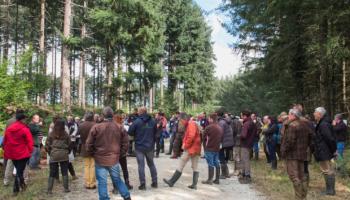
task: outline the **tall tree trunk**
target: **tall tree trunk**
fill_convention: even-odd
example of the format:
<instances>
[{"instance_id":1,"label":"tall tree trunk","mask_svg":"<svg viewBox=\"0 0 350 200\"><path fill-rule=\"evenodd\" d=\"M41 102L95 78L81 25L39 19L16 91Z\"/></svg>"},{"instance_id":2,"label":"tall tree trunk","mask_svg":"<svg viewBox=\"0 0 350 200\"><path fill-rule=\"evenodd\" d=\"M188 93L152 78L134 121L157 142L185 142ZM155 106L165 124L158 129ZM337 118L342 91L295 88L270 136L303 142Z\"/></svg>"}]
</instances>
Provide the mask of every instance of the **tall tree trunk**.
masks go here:
<instances>
[{"instance_id":1,"label":"tall tree trunk","mask_svg":"<svg viewBox=\"0 0 350 200\"><path fill-rule=\"evenodd\" d=\"M112 96L113 96L112 92L112 88L114 68L114 56L112 48L110 45L107 45L106 54L106 68L107 84L107 88L105 92L105 105L111 106L112 100Z\"/></svg>"},{"instance_id":2,"label":"tall tree trunk","mask_svg":"<svg viewBox=\"0 0 350 200\"><path fill-rule=\"evenodd\" d=\"M82 51L80 53L80 64L79 77L79 81L78 104L81 108L85 109L86 104L85 99L85 51L83 48ZM81 29L81 38L84 39L86 35L86 27L85 23L83 23ZM87 2L88 1L84 0L84 13L87 6ZM83 16L85 16L84 14Z\"/></svg>"},{"instance_id":3,"label":"tall tree trunk","mask_svg":"<svg viewBox=\"0 0 350 200\"><path fill-rule=\"evenodd\" d=\"M6 0L7 7L6 9L5 22L5 26L4 39L3 61L7 61L9 56L9 50L11 47L10 42L9 44L10 36L10 16L11 0Z\"/></svg>"},{"instance_id":4,"label":"tall tree trunk","mask_svg":"<svg viewBox=\"0 0 350 200\"><path fill-rule=\"evenodd\" d=\"M62 46L61 71L61 98L62 104L65 110L69 112L71 109L71 87L69 71L69 50L67 44L63 44ZM65 0L64 12L64 16L63 33L64 38L66 38L70 37L71 17L71 0Z\"/></svg>"},{"instance_id":5,"label":"tall tree trunk","mask_svg":"<svg viewBox=\"0 0 350 200\"><path fill-rule=\"evenodd\" d=\"M321 19L320 30L319 40L320 54L319 58L320 60L320 90L321 104L328 110L330 106L328 100L328 78L329 74L328 65L326 60L327 48L326 43L327 45L328 27L328 21L326 16L325 16Z\"/></svg>"},{"instance_id":6,"label":"tall tree trunk","mask_svg":"<svg viewBox=\"0 0 350 200\"><path fill-rule=\"evenodd\" d=\"M116 91L116 109L118 110L122 109L123 104L122 89L123 91L122 84L122 72L123 74L122 65L121 50L121 48L119 48L117 52L117 71L118 83Z\"/></svg>"},{"instance_id":7,"label":"tall tree trunk","mask_svg":"<svg viewBox=\"0 0 350 200\"><path fill-rule=\"evenodd\" d=\"M40 62L42 66L41 67L41 71L44 76L46 75L46 61L45 42L45 6L46 0L40 0L41 9L40 16L40 33L39 46ZM40 99L39 101L40 105L46 106L46 91L45 91L40 95Z\"/></svg>"},{"instance_id":8,"label":"tall tree trunk","mask_svg":"<svg viewBox=\"0 0 350 200\"><path fill-rule=\"evenodd\" d=\"M347 90L347 70L346 65L347 67L347 63L344 59L342 65L342 84L343 88L342 86L343 94L343 103L346 110L349 116L349 120L350 118L350 109L348 101Z\"/></svg>"}]
</instances>

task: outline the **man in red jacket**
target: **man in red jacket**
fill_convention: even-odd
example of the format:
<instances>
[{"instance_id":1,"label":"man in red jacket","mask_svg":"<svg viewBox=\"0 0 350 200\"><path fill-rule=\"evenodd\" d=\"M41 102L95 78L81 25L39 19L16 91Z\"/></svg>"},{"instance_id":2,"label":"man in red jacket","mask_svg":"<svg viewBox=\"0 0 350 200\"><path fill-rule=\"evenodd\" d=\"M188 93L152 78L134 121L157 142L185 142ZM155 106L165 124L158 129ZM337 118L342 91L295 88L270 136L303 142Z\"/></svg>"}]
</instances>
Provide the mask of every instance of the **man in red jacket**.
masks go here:
<instances>
[{"instance_id":1,"label":"man in red jacket","mask_svg":"<svg viewBox=\"0 0 350 200\"><path fill-rule=\"evenodd\" d=\"M11 159L17 171L13 191L16 196L21 188L23 192L26 188L26 185L24 181L23 173L27 163L33 151L33 141L31 133L28 127L23 121L26 117L23 111L17 111L16 116L16 122L12 124L6 129L3 143L3 147L5 152L4 157L7 159Z\"/></svg>"},{"instance_id":2,"label":"man in red jacket","mask_svg":"<svg viewBox=\"0 0 350 200\"><path fill-rule=\"evenodd\" d=\"M253 147L254 143L254 139L256 135L257 131L257 127L251 118L251 113L248 111L242 111L241 116L243 120L243 125L242 130L240 135L241 149L241 158L243 170L241 177L239 178L239 182L242 184L247 184L251 182L250 165L250 152Z\"/></svg>"}]
</instances>

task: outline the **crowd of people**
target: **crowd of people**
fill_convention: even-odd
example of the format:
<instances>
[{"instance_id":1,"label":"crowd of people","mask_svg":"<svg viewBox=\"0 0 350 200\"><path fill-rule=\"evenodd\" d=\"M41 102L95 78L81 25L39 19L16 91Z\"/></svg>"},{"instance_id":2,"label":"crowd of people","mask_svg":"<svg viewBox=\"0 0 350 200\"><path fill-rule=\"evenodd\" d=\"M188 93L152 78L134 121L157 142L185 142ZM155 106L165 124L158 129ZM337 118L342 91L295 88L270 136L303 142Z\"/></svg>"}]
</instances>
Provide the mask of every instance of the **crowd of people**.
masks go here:
<instances>
[{"instance_id":1,"label":"crowd of people","mask_svg":"<svg viewBox=\"0 0 350 200\"><path fill-rule=\"evenodd\" d=\"M261 157L259 153L261 147L272 170L277 170L278 161L284 160L285 168L294 187L295 199L305 199L307 195L309 182L309 163L313 154L320 167L325 179L325 195L335 195L335 170L331 162L332 158L343 159L345 143L347 138L347 127L341 114L336 115L332 123L328 112L322 107L316 108L314 113L313 120L308 116L303 114L303 107L297 103L287 112L282 112L278 117L268 116L258 117L257 113L246 110L242 111L239 116L235 116L221 109L209 115L203 113L197 116L192 116L184 112L176 112L168 121L165 113L160 112L153 115L148 113L146 107L141 107L128 116L119 111L115 112L109 107L105 107L101 115L87 111L82 120L78 117L69 116L65 119L60 117L55 117L50 125L46 140L43 142L42 121L39 115L33 115L29 124L25 123L27 116L23 110L17 110L14 116L8 121L2 144L6 164L4 180L4 186L8 185L14 168L17 170L13 188L14 195L21 191L25 191L28 181L28 169L39 170L41 148L44 147L49 165L49 173L47 193L52 194L54 183L59 182L59 171L61 171L64 192L70 192L68 171L73 180L77 179L73 165L74 158L79 155L83 158L84 166L84 185L86 189L98 189L99 200L109 199L107 187L107 176L111 177L113 185L113 194L120 194L125 200L132 199L129 191L133 189L129 179L128 164L128 156L135 156L138 167L139 185L138 190L146 190L145 163L149 168L152 180L151 187L158 188L158 175L155 160L162 152L179 163L171 177L162 179L171 188L181 177L185 165L190 161L193 172L192 182L188 187L195 190L198 184L199 174L198 166L200 158L206 158L208 173L207 177L201 184L220 184L220 179L226 179L237 175L241 184L248 184L252 182L251 160L257 160ZM233 161L234 172L230 173L229 161ZM169 149L165 153L165 143L169 137ZM120 175L121 170L123 174L123 181Z\"/></svg>"}]
</instances>

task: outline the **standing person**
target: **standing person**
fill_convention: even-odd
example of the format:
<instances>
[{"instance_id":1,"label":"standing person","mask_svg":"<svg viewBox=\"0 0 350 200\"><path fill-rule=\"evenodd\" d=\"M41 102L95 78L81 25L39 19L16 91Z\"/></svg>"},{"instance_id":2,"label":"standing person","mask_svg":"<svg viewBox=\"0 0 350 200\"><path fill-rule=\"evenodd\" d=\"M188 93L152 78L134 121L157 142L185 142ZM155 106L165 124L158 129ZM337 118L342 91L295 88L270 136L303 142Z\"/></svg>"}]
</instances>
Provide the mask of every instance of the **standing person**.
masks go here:
<instances>
[{"instance_id":1,"label":"standing person","mask_svg":"<svg viewBox=\"0 0 350 200\"><path fill-rule=\"evenodd\" d=\"M307 154L312 138L312 131L306 122L300 119L302 116L301 112L297 109L291 109L288 116L288 120L285 125L284 134L282 138L281 152L282 156L286 163L286 169L290 179L292 181L295 193L295 198L299 200L306 199L307 195L308 186L307 182L307 178L304 173L304 163L308 158Z\"/></svg>"},{"instance_id":2,"label":"standing person","mask_svg":"<svg viewBox=\"0 0 350 200\"><path fill-rule=\"evenodd\" d=\"M85 120L80 125L79 131L80 133L82 146L81 151L81 156L83 157L84 165L84 170L85 188L88 189L95 189L96 187L96 183L95 166L94 159L91 154L89 154L86 150L86 148L85 144L89 134L93 126L96 124L94 120L94 116L93 112L87 112L85 115Z\"/></svg>"},{"instance_id":3,"label":"standing person","mask_svg":"<svg viewBox=\"0 0 350 200\"><path fill-rule=\"evenodd\" d=\"M251 118L251 113L248 111L242 111L241 116L243 120L243 124L242 131L240 135L241 143L241 152L242 170L242 174L240 178L239 177L239 182L242 184L247 184L251 183L251 179L250 158L250 151L252 148L254 144L254 139L257 133L257 128L252 119Z\"/></svg>"},{"instance_id":4,"label":"standing person","mask_svg":"<svg viewBox=\"0 0 350 200\"><path fill-rule=\"evenodd\" d=\"M95 162L95 168L96 176L98 183L98 192L100 200L109 200L109 197L107 189L107 174L109 173L112 179L114 185L116 185L122 196L126 200L130 200L130 194L125 184L120 177L120 166L119 161L120 155L124 155L127 150L128 140L127 135L122 127L113 121L113 110L109 107L105 107L103 110L103 115L105 119L102 123L97 124L93 126L90 132L86 142L86 149L89 154L93 155Z\"/></svg>"},{"instance_id":5,"label":"standing person","mask_svg":"<svg viewBox=\"0 0 350 200\"><path fill-rule=\"evenodd\" d=\"M70 192L69 187L68 173L69 153L72 149L71 143L69 135L65 132L65 121L62 119L57 119L54 125L53 130L46 141L45 148L50 156L50 172L48 182L48 186L47 193L52 195L53 184L54 186L54 181L58 176L59 170L59 166L60 166L63 179L64 192Z\"/></svg>"},{"instance_id":6,"label":"standing person","mask_svg":"<svg viewBox=\"0 0 350 200\"><path fill-rule=\"evenodd\" d=\"M241 163L240 152L240 136L242 128L242 124L239 118L238 117L234 117L232 123L232 128L233 132L234 140L235 141L233 150L234 166L234 171L233 175L238 176L240 173L241 168L240 163Z\"/></svg>"},{"instance_id":7,"label":"standing person","mask_svg":"<svg viewBox=\"0 0 350 200\"><path fill-rule=\"evenodd\" d=\"M4 165L5 169L4 180L3 179L4 186L8 186L11 178L13 175L14 168L14 164L13 164L12 160L8 159L5 157L4 158ZM5 131L6 133L6 129L11 125L16 122L16 113L17 113L24 112L21 110L17 110L13 115L7 122L6 124ZM27 183L29 178L28 176L29 172L28 171L28 167L26 167L24 171L24 182Z\"/></svg>"},{"instance_id":8,"label":"standing person","mask_svg":"<svg viewBox=\"0 0 350 200\"><path fill-rule=\"evenodd\" d=\"M134 137L129 135L129 142L128 155L133 157L137 156L135 154L135 144L134 144L135 142ZM134 108L134 110L132 114L130 114L127 120L127 122L129 126L130 127L133 123L134 122L139 118L138 109L136 108Z\"/></svg>"},{"instance_id":9,"label":"standing person","mask_svg":"<svg viewBox=\"0 0 350 200\"><path fill-rule=\"evenodd\" d=\"M278 128L273 117L269 116L267 118L267 129L264 129L263 132L264 136L265 136L268 153L269 159L271 163L271 168L274 170L278 169L277 168L276 148L277 142L275 139L276 138L275 135L278 134Z\"/></svg>"},{"instance_id":10,"label":"standing person","mask_svg":"<svg viewBox=\"0 0 350 200\"><path fill-rule=\"evenodd\" d=\"M16 169L16 176L14 184L13 191L14 195L17 195L20 190L25 191L26 187L26 183L24 182L24 178L23 173L30 158L33 151L33 146L34 144L32 136L28 127L24 122L26 116L22 110L16 112L16 122L13 123L6 129L3 141L4 157L11 160Z\"/></svg>"},{"instance_id":11,"label":"standing person","mask_svg":"<svg viewBox=\"0 0 350 200\"><path fill-rule=\"evenodd\" d=\"M276 148L276 152L278 156L278 159L281 160L281 143L282 131L283 125L288 119L288 115L284 112L282 112L278 117L278 121L277 125L278 129L278 135L276 139L277 143Z\"/></svg>"},{"instance_id":12,"label":"standing person","mask_svg":"<svg viewBox=\"0 0 350 200\"><path fill-rule=\"evenodd\" d=\"M178 123L179 112L176 112L175 116L174 114L170 121L169 126L171 136L170 141L169 150L167 154L165 155L171 155L173 150L173 147L176 135Z\"/></svg>"},{"instance_id":13,"label":"standing person","mask_svg":"<svg viewBox=\"0 0 350 200\"><path fill-rule=\"evenodd\" d=\"M154 157L158 158L159 156L159 154L161 150L161 140L163 129L163 121L161 117L161 114L159 113L157 113L155 117L157 129L156 134L156 139L155 143L156 149L156 156Z\"/></svg>"},{"instance_id":14,"label":"standing person","mask_svg":"<svg viewBox=\"0 0 350 200\"><path fill-rule=\"evenodd\" d=\"M335 195L336 191L335 190L335 173L331 163L331 159L335 158L336 148L336 139L332 131L331 121L327 115L325 108L321 107L315 108L314 116L317 123L316 128L316 134L314 140L315 149L314 153L315 161L319 162L320 168L324 176L326 185L326 190L321 194L328 195Z\"/></svg>"},{"instance_id":15,"label":"standing person","mask_svg":"<svg viewBox=\"0 0 350 200\"><path fill-rule=\"evenodd\" d=\"M179 120L177 124L176 130L176 134L174 142L173 153L172 159L176 159L180 157L182 153L182 145L183 139L186 129L188 122L186 118L183 118L187 116L184 114L180 114L179 116Z\"/></svg>"},{"instance_id":16,"label":"standing person","mask_svg":"<svg viewBox=\"0 0 350 200\"><path fill-rule=\"evenodd\" d=\"M257 133L254 139L254 143L253 148L254 158L255 160L259 160L259 148L260 134L262 131L262 125L261 121L259 121L257 117L257 113L253 113L252 112L251 117L254 123L257 127Z\"/></svg>"},{"instance_id":17,"label":"standing person","mask_svg":"<svg viewBox=\"0 0 350 200\"><path fill-rule=\"evenodd\" d=\"M80 129L81 119L79 117L75 117L74 120L74 121L77 126L77 131L78 129L76 136L76 153L80 155L81 151L81 140Z\"/></svg>"},{"instance_id":18,"label":"standing person","mask_svg":"<svg viewBox=\"0 0 350 200\"><path fill-rule=\"evenodd\" d=\"M188 186L191 189L197 189L197 185L199 176L198 167L198 163L200 155L201 149L201 140L200 135L199 128L195 121L191 120L189 120L189 115L188 117L186 113L181 113L180 118L188 123L185 134L183 139L183 143L182 148L184 152L181 157L178 169L176 170L171 179L167 180L168 179L163 179L164 182L171 187L173 187L173 186L180 177L185 166L190 159L191 161L193 172L193 180L192 185Z\"/></svg>"},{"instance_id":19,"label":"standing person","mask_svg":"<svg viewBox=\"0 0 350 200\"><path fill-rule=\"evenodd\" d=\"M204 130L203 141L205 153L205 157L208 165L208 180L201 183L206 184L207 184L211 185L212 183L219 184L220 172L219 152L222 141L223 134L223 130L219 124L218 123L218 118L217 114L211 114L209 117L209 124ZM216 169L216 177L214 181L213 182L214 174L214 169Z\"/></svg>"},{"instance_id":20,"label":"standing person","mask_svg":"<svg viewBox=\"0 0 350 200\"><path fill-rule=\"evenodd\" d=\"M128 130L128 134L134 137L135 143L135 150L138 166L139 179L140 183L139 190L146 190L145 169L145 159L150 170L152 178L152 182L151 187L154 188L158 188L157 171L154 162L154 147L156 136L157 126L155 121L147 112L147 108L141 106L138 111L139 117L133 123Z\"/></svg>"},{"instance_id":21,"label":"standing person","mask_svg":"<svg viewBox=\"0 0 350 200\"><path fill-rule=\"evenodd\" d=\"M209 122L206 115L206 112L203 112L202 114L202 118L200 120L200 126L201 126L203 130L209 125Z\"/></svg>"},{"instance_id":22,"label":"standing person","mask_svg":"<svg viewBox=\"0 0 350 200\"><path fill-rule=\"evenodd\" d=\"M263 117L263 124L260 131L261 137L261 142L263 146L263 150L265 154L267 164L271 164L271 162L268 150L267 143L267 138L265 134L263 134L265 131L269 129L269 115L268 117L267 115Z\"/></svg>"},{"instance_id":23,"label":"standing person","mask_svg":"<svg viewBox=\"0 0 350 200\"><path fill-rule=\"evenodd\" d=\"M69 130L69 133L73 147L73 152L74 156L76 156L77 148L77 140L78 130L78 126L74 120L72 116L68 116L67 119L67 126Z\"/></svg>"},{"instance_id":24,"label":"standing person","mask_svg":"<svg viewBox=\"0 0 350 200\"><path fill-rule=\"evenodd\" d=\"M134 187L130 184L129 177L128 167L127 160L127 152L124 152L124 154L121 154L120 157L119 161L123 172L123 175L125 183L129 190L132 190L133 188ZM115 122L120 126L122 127L124 132L126 133L127 132L124 127L123 124L124 117L122 113L117 113L114 118L115 118ZM129 139L127 135L127 140L128 140L127 144L129 145Z\"/></svg>"},{"instance_id":25,"label":"standing person","mask_svg":"<svg viewBox=\"0 0 350 200\"><path fill-rule=\"evenodd\" d=\"M334 132L336 137L337 147L337 153L340 159L343 159L343 155L345 147L345 143L347 138L347 127L343 120L342 114L337 114L335 117L335 118L332 123Z\"/></svg>"},{"instance_id":26,"label":"standing person","mask_svg":"<svg viewBox=\"0 0 350 200\"><path fill-rule=\"evenodd\" d=\"M231 119L227 118L225 118L224 113L223 111L219 111L217 112L218 118L218 125L222 128L223 132L221 147L219 155L220 162L221 168L222 173L220 178L223 179L230 178L230 176L229 169L227 164L229 159L230 151L231 150L233 149L234 143L233 133L232 128L230 124Z\"/></svg>"},{"instance_id":27,"label":"standing person","mask_svg":"<svg viewBox=\"0 0 350 200\"><path fill-rule=\"evenodd\" d=\"M39 123L40 123L40 119L39 115L36 114L32 116L32 119L29 125L29 128L33 138L34 144L33 152L29 161L29 165L31 169L42 169L39 167L40 159L40 146L39 135L41 135L41 133Z\"/></svg>"}]
</instances>

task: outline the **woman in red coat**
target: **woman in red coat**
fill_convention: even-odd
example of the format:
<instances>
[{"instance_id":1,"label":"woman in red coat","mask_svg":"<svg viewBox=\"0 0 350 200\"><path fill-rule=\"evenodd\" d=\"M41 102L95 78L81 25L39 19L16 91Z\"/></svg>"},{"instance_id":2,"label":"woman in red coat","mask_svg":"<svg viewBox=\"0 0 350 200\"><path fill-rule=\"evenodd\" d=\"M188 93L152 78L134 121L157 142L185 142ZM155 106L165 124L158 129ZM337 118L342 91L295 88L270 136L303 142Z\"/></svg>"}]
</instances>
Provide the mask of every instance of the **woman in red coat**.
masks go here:
<instances>
[{"instance_id":1,"label":"woman in red coat","mask_svg":"<svg viewBox=\"0 0 350 200\"><path fill-rule=\"evenodd\" d=\"M192 166L193 172L193 181L192 185L188 186L189 188L193 189L197 189L197 185L199 176L198 167L198 163L201 151L201 142L200 131L198 126L194 120L189 120L189 118L185 113L181 113L180 115L180 119L188 121L186 128L185 135L184 135L182 148L184 151L182 155L180 160L180 164L178 168L173 175L171 179L167 180L168 179L163 179L163 181L171 187L172 187L181 176L183 169L189 160L191 159Z\"/></svg>"},{"instance_id":2,"label":"woman in red coat","mask_svg":"<svg viewBox=\"0 0 350 200\"><path fill-rule=\"evenodd\" d=\"M31 133L28 127L23 121L26 117L23 111L17 111L16 116L16 121L12 124L6 129L4 137L3 146L5 154L4 155L5 159L9 159L12 160L14 165L16 169L16 179L15 179L13 191L15 195L19 193L20 187L23 192L26 188L23 175L24 170L28 161L31 156L33 149L33 141Z\"/></svg>"}]
</instances>

